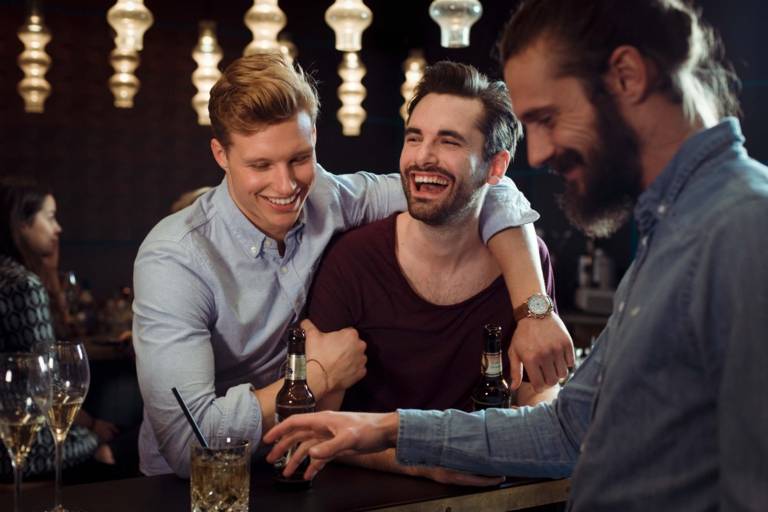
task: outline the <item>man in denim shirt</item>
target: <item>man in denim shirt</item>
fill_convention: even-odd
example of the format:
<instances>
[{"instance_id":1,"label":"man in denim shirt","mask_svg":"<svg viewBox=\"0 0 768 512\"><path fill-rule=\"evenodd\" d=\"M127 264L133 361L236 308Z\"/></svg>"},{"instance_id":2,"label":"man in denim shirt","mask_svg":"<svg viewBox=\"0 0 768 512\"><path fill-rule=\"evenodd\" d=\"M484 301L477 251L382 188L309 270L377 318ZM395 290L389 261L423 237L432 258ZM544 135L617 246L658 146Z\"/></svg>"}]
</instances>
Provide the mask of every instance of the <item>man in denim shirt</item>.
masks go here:
<instances>
[{"instance_id":1,"label":"man in denim shirt","mask_svg":"<svg viewBox=\"0 0 768 512\"><path fill-rule=\"evenodd\" d=\"M593 235L609 235L633 209L641 239L636 257L617 290L614 311L590 355L552 405L480 413L399 411L388 415L323 414L292 419L264 436L267 443L280 439L269 459L297 440L306 441L286 469L289 473L308 448L313 460L305 476L311 477L338 451L372 451L395 445L401 463L434 465L483 474L572 477L569 509L582 511L679 510L768 510L768 409L766 400L768 351L768 230L768 169L747 156L737 119L726 117L737 109L726 64L718 59L717 39L689 5L672 0L609 1L532 0L523 3L509 24L499 46L514 110L527 128L528 157L533 166L549 166L567 182L562 204L571 221Z\"/></svg>"}]
</instances>

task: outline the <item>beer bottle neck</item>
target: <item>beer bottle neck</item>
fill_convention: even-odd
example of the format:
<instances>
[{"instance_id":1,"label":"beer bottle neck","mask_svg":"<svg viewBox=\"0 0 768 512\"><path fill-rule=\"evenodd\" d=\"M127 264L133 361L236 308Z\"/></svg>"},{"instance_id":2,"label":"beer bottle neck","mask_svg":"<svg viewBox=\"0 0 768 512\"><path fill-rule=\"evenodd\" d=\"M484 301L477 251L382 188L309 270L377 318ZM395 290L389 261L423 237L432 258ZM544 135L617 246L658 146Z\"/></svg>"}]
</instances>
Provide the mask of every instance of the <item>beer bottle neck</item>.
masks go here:
<instances>
[{"instance_id":1,"label":"beer bottle neck","mask_svg":"<svg viewBox=\"0 0 768 512\"><path fill-rule=\"evenodd\" d=\"M288 353L287 367L285 379L288 381L306 381L307 377L307 370L306 357L304 353Z\"/></svg>"}]
</instances>

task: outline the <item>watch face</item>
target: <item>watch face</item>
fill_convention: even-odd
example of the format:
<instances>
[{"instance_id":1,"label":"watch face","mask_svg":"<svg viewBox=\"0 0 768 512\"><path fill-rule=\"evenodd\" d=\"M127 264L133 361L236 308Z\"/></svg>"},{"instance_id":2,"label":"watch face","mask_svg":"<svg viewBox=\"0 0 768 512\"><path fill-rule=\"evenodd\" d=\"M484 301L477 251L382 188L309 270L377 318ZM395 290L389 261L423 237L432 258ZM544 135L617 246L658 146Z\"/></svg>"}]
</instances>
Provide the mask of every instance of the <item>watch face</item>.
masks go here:
<instances>
[{"instance_id":1,"label":"watch face","mask_svg":"<svg viewBox=\"0 0 768 512\"><path fill-rule=\"evenodd\" d=\"M535 315L544 315L548 313L550 308L550 301L546 296L542 295L534 295L529 299L528 303L528 307L530 312Z\"/></svg>"}]
</instances>

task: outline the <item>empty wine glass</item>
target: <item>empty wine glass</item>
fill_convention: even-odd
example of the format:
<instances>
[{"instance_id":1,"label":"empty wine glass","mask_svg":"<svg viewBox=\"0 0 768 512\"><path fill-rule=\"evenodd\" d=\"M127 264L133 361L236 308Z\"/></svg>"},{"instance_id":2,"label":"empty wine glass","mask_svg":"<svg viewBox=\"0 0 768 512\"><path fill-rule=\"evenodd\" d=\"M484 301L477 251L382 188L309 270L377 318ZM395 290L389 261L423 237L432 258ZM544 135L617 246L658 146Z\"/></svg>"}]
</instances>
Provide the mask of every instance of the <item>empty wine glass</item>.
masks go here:
<instances>
[{"instance_id":1,"label":"empty wine glass","mask_svg":"<svg viewBox=\"0 0 768 512\"><path fill-rule=\"evenodd\" d=\"M9 453L14 475L14 511L19 512L21 477L24 464L40 429L45 422L45 416L50 405L51 393L49 371L43 356L32 353L2 353L0 357L0 437Z\"/></svg>"},{"instance_id":2,"label":"empty wine glass","mask_svg":"<svg viewBox=\"0 0 768 512\"><path fill-rule=\"evenodd\" d=\"M47 354L47 363L50 369L52 402L48 412L48 422L53 435L55 446L55 466L56 470L54 507L49 512L68 512L61 502L61 480L62 450L64 442L75 417L80 409L88 390L90 381L90 373L88 361L84 345L80 342L59 341L52 345Z\"/></svg>"}]
</instances>

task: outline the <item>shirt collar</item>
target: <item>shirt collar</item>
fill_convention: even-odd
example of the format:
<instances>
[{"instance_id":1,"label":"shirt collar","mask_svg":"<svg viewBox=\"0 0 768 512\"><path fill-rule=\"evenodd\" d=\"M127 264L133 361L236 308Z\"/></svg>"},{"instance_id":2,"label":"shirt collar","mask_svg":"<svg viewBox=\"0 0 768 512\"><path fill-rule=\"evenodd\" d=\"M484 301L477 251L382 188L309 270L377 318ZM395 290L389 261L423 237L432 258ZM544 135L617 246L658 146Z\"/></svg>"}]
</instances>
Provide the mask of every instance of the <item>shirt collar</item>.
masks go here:
<instances>
[{"instance_id":1,"label":"shirt collar","mask_svg":"<svg viewBox=\"0 0 768 512\"><path fill-rule=\"evenodd\" d=\"M689 179L701 166L707 160L720 153L729 146L736 144L740 145L744 141L738 120L728 117L713 127L702 131L692 136L685 141L672 159L652 183L639 197L634 212L639 232L645 235L654 229L656 224L669 210L687 184Z\"/></svg>"}]
</instances>

